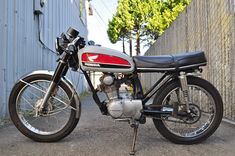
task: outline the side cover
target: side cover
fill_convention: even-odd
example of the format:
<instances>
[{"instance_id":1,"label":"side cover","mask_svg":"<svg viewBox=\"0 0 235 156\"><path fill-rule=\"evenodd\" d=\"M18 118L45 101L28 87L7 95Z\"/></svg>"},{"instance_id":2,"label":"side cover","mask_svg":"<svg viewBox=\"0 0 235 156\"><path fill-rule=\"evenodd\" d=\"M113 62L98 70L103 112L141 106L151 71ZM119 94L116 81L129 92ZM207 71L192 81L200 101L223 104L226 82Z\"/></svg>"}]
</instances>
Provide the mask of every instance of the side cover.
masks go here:
<instances>
[{"instance_id":1,"label":"side cover","mask_svg":"<svg viewBox=\"0 0 235 156\"><path fill-rule=\"evenodd\" d=\"M112 49L96 46L87 46L79 51L78 56L79 54L79 60L81 67L84 71L97 71L104 72L123 73L130 73L134 71L134 63L131 57L123 53Z\"/></svg>"}]
</instances>

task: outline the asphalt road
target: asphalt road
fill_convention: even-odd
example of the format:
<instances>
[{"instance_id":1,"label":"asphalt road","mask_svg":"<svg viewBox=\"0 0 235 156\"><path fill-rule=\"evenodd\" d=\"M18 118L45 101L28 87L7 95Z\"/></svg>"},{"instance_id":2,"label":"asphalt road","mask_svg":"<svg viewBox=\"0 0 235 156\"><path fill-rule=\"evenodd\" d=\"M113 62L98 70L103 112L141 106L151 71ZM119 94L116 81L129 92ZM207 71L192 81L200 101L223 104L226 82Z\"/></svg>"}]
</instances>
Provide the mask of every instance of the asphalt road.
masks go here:
<instances>
[{"instance_id":1,"label":"asphalt road","mask_svg":"<svg viewBox=\"0 0 235 156\"><path fill-rule=\"evenodd\" d=\"M131 129L127 123L116 122L109 117L101 115L97 107L89 96L82 101L82 112L80 121L75 130L66 138L61 141L54 143L40 143L32 141L24 136L11 124L6 125L0 128L0 156L75 156L128 156L132 141L133 129ZM137 151L135 156L211 156L235 156L235 126L226 123L222 123L218 130L208 139L202 143L195 145L177 145L170 142L163 138L154 127L152 121L148 119L146 125L139 125L139 130L136 147Z\"/></svg>"}]
</instances>

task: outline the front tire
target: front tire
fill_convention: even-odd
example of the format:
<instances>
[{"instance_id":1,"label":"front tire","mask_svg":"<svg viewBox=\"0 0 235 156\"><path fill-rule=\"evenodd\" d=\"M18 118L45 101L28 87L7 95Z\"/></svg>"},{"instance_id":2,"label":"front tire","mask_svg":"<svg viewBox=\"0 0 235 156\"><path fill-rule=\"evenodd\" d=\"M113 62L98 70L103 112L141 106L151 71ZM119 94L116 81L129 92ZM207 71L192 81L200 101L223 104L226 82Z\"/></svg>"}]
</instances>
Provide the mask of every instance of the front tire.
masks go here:
<instances>
[{"instance_id":1,"label":"front tire","mask_svg":"<svg viewBox=\"0 0 235 156\"><path fill-rule=\"evenodd\" d=\"M36 115L36 108L37 104L41 102L45 94L43 91L45 92L51 81L52 77L51 75L41 74L34 74L21 79L25 82L20 81L14 86L11 92L9 99L9 110L11 119L16 127L21 133L35 141L44 142L52 142L57 141L62 139L71 133L76 126L79 120L80 116L80 105L77 101L73 95L72 91L68 85L62 81L60 81L52 96L50 98L47 103L47 107L44 112L39 115Z\"/></svg>"},{"instance_id":2,"label":"front tire","mask_svg":"<svg viewBox=\"0 0 235 156\"><path fill-rule=\"evenodd\" d=\"M198 117L193 121L189 121L194 119L188 119L183 117L169 116L159 115L157 118L159 119L153 119L154 124L157 129L164 137L173 142L179 144L193 144L198 143L203 141L213 134L216 130L220 124L223 116L223 104L222 99L219 93L215 87L207 81L203 79L196 77L189 76L187 78L189 89L189 97L191 105L197 111ZM153 102L153 105L161 105L164 107L170 107L176 109L176 104L179 109L179 104L181 103L179 99L182 98L181 86L179 80L175 79L160 89ZM161 110L162 108L157 107ZM177 94L173 92L178 92Z\"/></svg>"}]
</instances>

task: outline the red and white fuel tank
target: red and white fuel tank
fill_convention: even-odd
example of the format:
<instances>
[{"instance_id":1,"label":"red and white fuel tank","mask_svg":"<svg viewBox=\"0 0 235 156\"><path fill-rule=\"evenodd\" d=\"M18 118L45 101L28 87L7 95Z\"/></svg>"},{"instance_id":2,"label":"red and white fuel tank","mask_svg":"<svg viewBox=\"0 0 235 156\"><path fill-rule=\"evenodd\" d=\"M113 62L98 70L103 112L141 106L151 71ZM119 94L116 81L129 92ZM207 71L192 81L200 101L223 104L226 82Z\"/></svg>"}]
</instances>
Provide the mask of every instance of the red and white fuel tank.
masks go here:
<instances>
[{"instance_id":1,"label":"red and white fuel tank","mask_svg":"<svg viewBox=\"0 0 235 156\"><path fill-rule=\"evenodd\" d=\"M79 60L81 67L84 71L96 71L105 72L124 73L130 73L134 71L134 64L133 59L129 56L119 51L103 47L97 46L87 46L85 47L79 51L78 56L79 54Z\"/></svg>"}]
</instances>

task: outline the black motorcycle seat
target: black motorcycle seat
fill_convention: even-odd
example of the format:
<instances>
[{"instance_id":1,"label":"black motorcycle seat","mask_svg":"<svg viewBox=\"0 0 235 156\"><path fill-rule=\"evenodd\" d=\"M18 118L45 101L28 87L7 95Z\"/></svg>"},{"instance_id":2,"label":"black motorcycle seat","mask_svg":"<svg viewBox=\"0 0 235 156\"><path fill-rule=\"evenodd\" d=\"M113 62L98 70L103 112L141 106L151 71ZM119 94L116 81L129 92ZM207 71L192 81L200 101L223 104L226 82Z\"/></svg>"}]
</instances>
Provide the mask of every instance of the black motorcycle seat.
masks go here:
<instances>
[{"instance_id":1,"label":"black motorcycle seat","mask_svg":"<svg viewBox=\"0 0 235 156\"><path fill-rule=\"evenodd\" d=\"M186 69L202 66L204 66L208 63L207 62L204 52L200 52L192 52L182 53L173 55L169 55L149 56L134 56L133 58L136 65L137 71L170 71Z\"/></svg>"}]
</instances>

